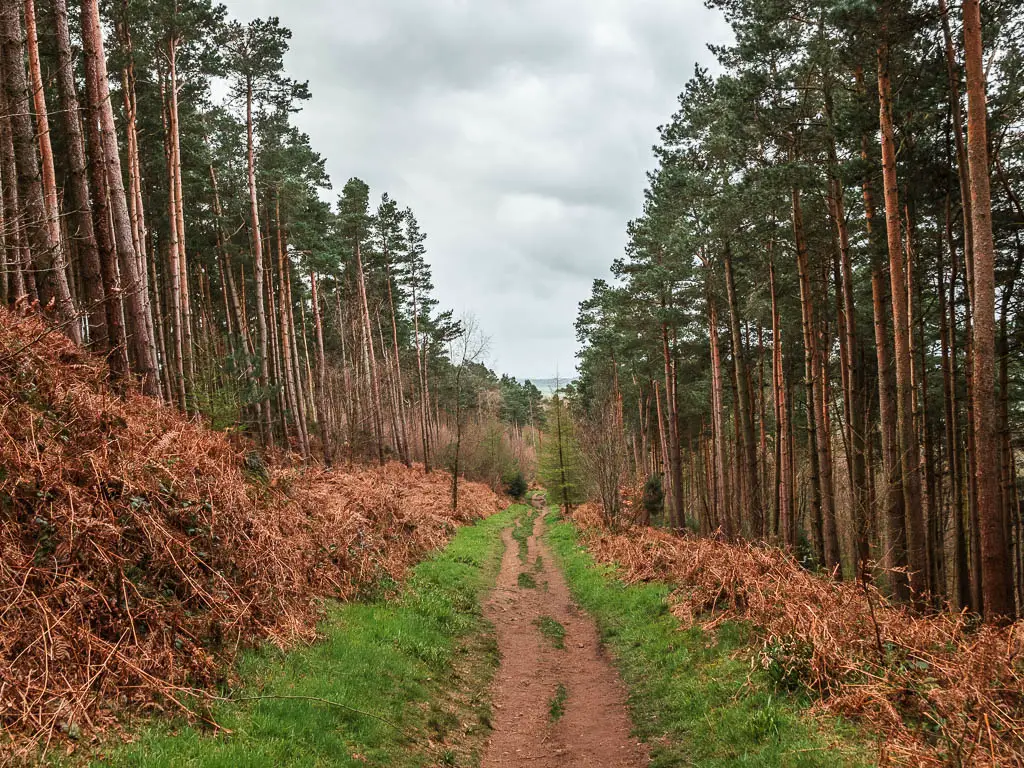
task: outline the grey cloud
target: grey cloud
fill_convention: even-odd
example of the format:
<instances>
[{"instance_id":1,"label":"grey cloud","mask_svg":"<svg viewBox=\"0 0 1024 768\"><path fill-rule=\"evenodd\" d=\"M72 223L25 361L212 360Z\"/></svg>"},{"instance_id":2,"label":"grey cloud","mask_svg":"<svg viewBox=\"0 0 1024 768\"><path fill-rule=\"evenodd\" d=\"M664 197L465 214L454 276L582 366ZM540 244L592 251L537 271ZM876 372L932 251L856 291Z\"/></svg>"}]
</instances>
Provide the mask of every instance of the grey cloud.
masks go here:
<instances>
[{"instance_id":1,"label":"grey cloud","mask_svg":"<svg viewBox=\"0 0 1024 768\"><path fill-rule=\"evenodd\" d=\"M573 326L577 305L624 247L626 222L639 214L657 126L675 110L675 98L697 63L711 64L705 43L727 40L725 23L698 0L349 0L344 3L321 0L227 0L230 12L239 19L275 14L295 33L286 66L293 77L309 80L313 98L296 118L326 162L337 190L349 176L361 176L378 196L383 191L414 209L425 231L439 299L446 306L475 313L492 340L491 360L502 372L542 378L572 369L576 344Z\"/></svg>"}]
</instances>

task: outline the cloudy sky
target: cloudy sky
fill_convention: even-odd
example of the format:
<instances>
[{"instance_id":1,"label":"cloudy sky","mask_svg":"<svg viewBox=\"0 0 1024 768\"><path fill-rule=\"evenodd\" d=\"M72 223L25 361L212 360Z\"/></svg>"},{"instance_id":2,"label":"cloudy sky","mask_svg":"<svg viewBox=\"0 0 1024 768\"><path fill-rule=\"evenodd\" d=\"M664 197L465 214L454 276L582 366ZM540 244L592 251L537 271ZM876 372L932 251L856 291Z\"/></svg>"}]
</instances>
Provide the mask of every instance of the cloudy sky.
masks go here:
<instances>
[{"instance_id":1,"label":"cloudy sky","mask_svg":"<svg viewBox=\"0 0 1024 768\"><path fill-rule=\"evenodd\" d=\"M725 41L728 31L718 14L705 9L701 0L250 0L226 0L231 14L240 20L276 14L295 33L286 65L291 77L308 80L313 97L296 120L326 160L336 192L351 175L363 178L376 196L384 191L414 210L428 237L428 252L441 305L474 314L491 340L488 362L498 371L538 379L573 371L576 345L573 327L577 306L623 248L626 222L639 213L656 130L674 110L676 96L697 63L711 64L705 44Z\"/></svg>"}]
</instances>

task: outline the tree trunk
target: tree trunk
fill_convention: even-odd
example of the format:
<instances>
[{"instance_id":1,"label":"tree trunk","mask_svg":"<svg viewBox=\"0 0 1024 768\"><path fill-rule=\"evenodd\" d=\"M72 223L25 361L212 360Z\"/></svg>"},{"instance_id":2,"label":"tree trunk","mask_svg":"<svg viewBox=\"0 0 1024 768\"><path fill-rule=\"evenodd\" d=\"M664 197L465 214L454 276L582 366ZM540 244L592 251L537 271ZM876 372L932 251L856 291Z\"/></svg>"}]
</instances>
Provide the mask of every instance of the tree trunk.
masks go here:
<instances>
[{"instance_id":1,"label":"tree trunk","mask_svg":"<svg viewBox=\"0 0 1024 768\"><path fill-rule=\"evenodd\" d=\"M663 318L661 325L661 335L665 382L666 410L670 476L668 485L671 491L671 501L669 505L669 525L676 529L681 529L683 521L683 512L681 490L682 478L681 451L679 435L678 400L676 391L675 370L669 344L668 325ZM663 315L671 304L671 296L666 296L663 290L661 297L661 308ZM659 252L659 264L663 257Z\"/></svg>"},{"instance_id":2,"label":"tree trunk","mask_svg":"<svg viewBox=\"0 0 1024 768\"><path fill-rule=\"evenodd\" d=\"M43 197L50 242L54 243L52 271L51 279L58 306L58 314L64 322L69 322L66 333L77 343L82 344L82 333L81 322L71 294L68 278L67 254L61 243L60 215L49 124L49 119L39 53L34 0L24 0L26 39L32 99L36 117L37 135L40 153L40 163Z\"/></svg>"},{"instance_id":3,"label":"tree trunk","mask_svg":"<svg viewBox=\"0 0 1024 768\"><path fill-rule=\"evenodd\" d=\"M763 527L763 537L770 538L775 535L775 530L772 526L773 520L766 519L767 511L768 463L768 427L767 422L765 360L764 324L759 320L757 333L758 343L758 360L757 364L758 376L756 401L758 418L758 486L760 490L760 502L762 511Z\"/></svg>"},{"instance_id":4,"label":"tree trunk","mask_svg":"<svg viewBox=\"0 0 1024 768\"><path fill-rule=\"evenodd\" d=\"M810 280L807 247L804 232L800 190L794 186L791 193L793 226L800 290L801 318L804 347L804 368L808 441L808 455L810 468L812 533L816 552L825 564L831 568L825 538L825 501L821 473L818 432L819 410L815 404L816 398L817 355L813 298Z\"/></svg>"},{"instance_id":5,"label":"tree trunk","mask_svg":"<svg viewBox=\"0 0 1024 768\"><path fill-rule=\"evenodd\" d=\"M897 178L895 141L891 110L892 104L888 45L883 41L878 50L879 111L880 118L883 182L890 276L896 380L897 432L903 487L909 579L913 600L920 601L927 589L927 544L922 506L919 446L913 425L913 384L911 374L912 363L905 272L903 262L903 246Z\"/></svg>"},{"instance_id":6,"label":"tree trunk","mask_svg":"<svg viewBox=\"0 0 1024 768\"><path fill-rule=\"evenodd\" d=\"M556 428L561 485L562 507L564 516L568 519L571 512L571 506L569 501L568 486L566 475L566 471L562 425L562 403L556 391L555 399Z\"/></svg>"},{"instance_id":7,"label":"tree trunk","mask_svg":"<svg viewBox=\"0 0 1024 768\"><path fill-rule=\"evenodd\" d=\"M26 41L21 22L21 6L9 0L0 7L0 48L2 52L7 105L16 163L19 198L25 222L26 243L29 248L34 269L45 278L64 332L76 343L81 343L80 323L70 293L56 219L55 190L53 216L48 210L37 149L36 130L32 123L32 109L25 69ZM48 160L52 166L52 152L43 161ZM34 34L28 45L34 46ZM48 126L45 141L49 145ZM40 134L44 126L40 122ZM31 28L34 33L34 18Z\"/></svg>"},{"instance_id":8,"label":"tree trunk","mask_svg":"<svg viewBox=\"0 0 1024 768\"><path fill-rule=\"evenodd\" d=\"M133 240L137 256L139 273L145 286L144 294L149 335L157 346L157 361L165 361L160 371L161 396L171 400L173 396L166 364L165 348L160 346L162 340L158 338L156 317L158 313L152 304L159 301L154 267L156 249L152 247L145 222L142 188L142 181L137 124L137 104L132 43L127 23L122 23L120 28L124 46L128 56L127 64L122 70L123 95L125 106L125 117L127 141L129 215L131 220ZM150 252L154 254L154 258L148 257Z\"/></svg>"},{"instance_id":9,"label":"tree trunk","mask_svg":"<svg viewBox=\"0 0 1024 768\"><path fill-rule=\"evenodd\" d=\"M179 237L179 229L177 225L177 208L175 196L175 158L172 137L170 102L166 95L167 85L161 78L161 104L165 135L165 161L168 179L168 214L167 273L169 277L167 291L173 346L174 391L179 407L183 412L188 410L189 381L187 380L185 363L186 347L183 318L182 262L180 258Z\"/></svg>"},{"instance_id":10,"label":"tree trunk","mask_svg":"<svg viewBox=\"0 0 1024 768\"><path fill-rule=\"evenodd\" d=\"M12 270L12 278L10 286L12 292L11 301L16 306L29 303L37 298L35 285L32 272L23 261L25 233L23 223L24 219L18 193L17 170L11 124L11 111L7 104L5 88L0 88L0 175L3 179L2 191L4 212L5 228L6 263ZM3 63L0 59L0 78L3 78Z\"/></svg>"},{"instance_id":11,"label":"tree trunk","mask_svg":"<svg viewBox=\"0 0 1024 768\"><path fill-rule=\"evenodd\" d=\"M341 361L343 381L346 396L345 401L346 430L350 446L354 438L355 410L359 391L353 386L346 341L346 330L340 297L341 291L340 283L336 283L334 295L338 332L341 343L342 355Z\"/></svg>"},{"instance_id":12,"label":"tree trunk","mask_svg":"<svg viewBox=\"0 0 1024 768\"><path fill-rule=\"evenodd\" d=\"M405 466L410 466L410 460L406 430L407 423L404 405L404 394L397 328L396 310L393 292L390 259L390 255L385 248L386 277L388 288L388 297L391 314L392 341L397 392L396 403L400 434L395 436L399 441L400 456Z\"/></svg>"},{"instance_id":13,"label":"tree trunk","mask_svg":"<svg viewBox=\"0 0 1024 768\"><path fill-rule=\"evenodd\" d=\"M16 300L9 294L16 275L20 276L20 268L15 268L14 262L9 261L8 244L9 237L6 226L6 219L2 200L0 200L0 302L14 304ZM2 163L0 163L0 193L4 189ZM0 127L0 131L5 130Z\"/></svg>"},{"instance_id":14,"label":"tree trunk","mask_svg":"<svg viewBox=\"0 0 1024 768\"><path fill-rule=\"evenodd\" d=\"M147 318L149 308L145 292L145 281L139 273L137 257L132 243L131 224L128 211L107 77L106 64L97 0L82 0L83 51L86 59L91 61L94 75L91 79L94 91L89 98L90 119L99 123L103 149L103 160L108 201L112 218L114 243L117 253L125 299L124 306L128 329L128 341L132 349L137 373L142 381L142 389L145 394L159 398L160 386L154 340L151 333L152 321Z\"/></svg>"},{"instance_id":15,"label":"tree trunk","mask_svg":"<svg viewBox=\"0 0 1024 768\"><path fill-rule=\"evenodd\" d=\"M99 252L92 218L93 214L86 172L87 167L78 96L76 87L66 0L52 0L53 8L58 68L57 83L61 106L61 117L66 146L67 178L66 193L70 199L71 210L68 219L71 238L75 241L82 267L85 306L88 322L90 348L101 350L107 349L109 341Z\"/></svg>"},{"instance_id":16,"label":"tree trunk","mask_svg":"<svg viewBox=\"0 0 1024 768\"><path fill-rule=\"evenodd\" d=\"M919 401L914 404L919 437L923 445L925 492L925 512L929 590L934 597L933 603L939 606L946 591L943 570L945 565L941 543L938 509L940 505L935 469L934 443L929 403L929 390L924 316L921 293L921 281L914 278L916 254L912 245L914 232L909 205L907 211L907 249L908 297L911 309L909 313L912 335L916 329L915 353L915 393L919 391Z\"/></svg>"},{"instance_id":17,"label":"tree trunk","mask_svg":"<svg viewBox=\"0 0 1024 768\"><path fill-rule=\"evenodd\" d=\"M302 359L300 363L300 368L304 363L305 377L304 396L306 413L314 420L318 420L319 407L315 392L315 382L309 347L309 333L305 300L300 296L299 306L302 330Z\"/></svg>"},{"instance_id":18,"label":"tree trunk","mask_svg":"<svg viewBox=\"0 0 1024 768\"><path fill-rule=\"evenodd\" d=\"M787 401L787 389L785 377L782 336L776 288L774 257L769 252L769 273L771 296L772 330L773 398L776 425L775 446L775 496L774 529L785 547L793 551L796 546L796 533L792 508L790 502L793 479L790 471L789 442L790 427Z\"/></svg>"},{"instance_id":19,"label":"tree trunk","mask_svg":"<svg viewBox=\"0 0 1024 768\"><path fill-rule=\"evenodd\" d=\"M280 329L277 302L274 284L275 264L271 243L272 239L270 225L273 218L268 210L264 212L267 229L264 234L267 245L269 262L265 271L266 284L267 310L269 321L271 373L269 382L273 388L275 397L274 413L280 426L282 441L286 449L291 449L287 420L288 407L287 402L287 390L284 379L282 363Z\"/></svg>"},{"instance_id":20,"label":"tree trunk","mask_svg":"<svg viewBox=\"0 0 1024 768\"><path fill-rule=\"evenodd\" d=\"M178 41L174 37L168 42L169 82L170 97L168 106L169 118L170 179L169 196L172 209L171 226L177 228L172 239L176 246L176 252L172 256L177 262L179 301L181 316L183 379L186 399L191 392L195 376L195 366L193 353L191 296L189 286L189 274L186 250L185 230L183 206L182 179L176 57Z\"/></svg>"},{"instance_id":21,"label":"tree trunk","mask_svg":"<svg viewBox=\"0 0 1024 768\"><path fill-rule=\"evenodd\" d=\"M285 257L284 284L286 288L286 319L292 351L291 359L288 363L294 385L294 398L297 408L296 418L304 460L308 461L311 455L308 431L307 407L300 360L299 345L295 319L291 272L291 262L287 255L287 231L283 235L285 239L284 248ZM308 347L305 354L308 363ZM303 342L305 345L305 333L303 333Z\"/></svg>"},{"instance_id":22,"label":"tree trunk","mask_svg":"<svg viewBox=\"0 0 1024 768\"><path fill-rule=\"evenodd\" d=\"M165 329L159 327L155 317L161 311L154 307L154 302L160 303L155 266L156 243L151 240L145 224L137 126L137 107L132 44L127 25L123 20L118 28L127 56L127 63L122 69L123 98L125 106L125 126L127 139L126 154L129 186L127 191L129 218L140 279L143 284L142 294L148 333L154 344L154 357L158 363L161 397L173 401L173 391L170 380L163 335ZM152 260L148 255L150 249L155 256Z\"/></svg>"},{"instance_id":23,"label":"tree trunk","mask_svg":"<svg viewBox=\"0 0 1024 768\"><path fill-rule=\"evenodd\" d=\"M279 331L285 396L288 409L291 413L301 454L305 460L309 458L309 451L300 419L301 410L299 404L300 394L293 368L293 341L290 322L291 306L289 295L288 274L286 267L287 256L280 210L280 190L275 195L275 220L277 240L278 296Z\"/></svg>"},{"instance_id":24,"label":"tree trunk","mask_svg":"<svg viewBox=\"0 0 1024 768\"><path fill-rule=\"evenodd\" d=\"M949 89L949 104L957 161L957 171L964 225L962 229L967 300L965 345L967 349L966 374L968 393L968 448L973 449L974 432L973 403L969 402L972 389L972 367L970 359L973 290L971 277L974 258L974 245L972 229L972 206L968 176L968 165L960 97L959 73L949 20L946 0L938 0L944 44L944 51ZM949 445L951 451L955 450L958 459L954 469L954 480L960 479L960 488L954 487L954 500L955 530L959 531L954 554L959 571L956 578L958 595L965 587L968 595L964 605L981 612L980 575L980 561L976 521L975 490L975 453L970 449L965 459L960 452L960 432L955 430L956 445ZM950 343L954 409L956 399L955 378L956 269L951 220L947 209L947 238L953 260L950 288ZM968 514L967 529L971 531L970 542L966 540L963 516L965 506ZM968 562L967 553L968 545L973 555Z\"/></svg>"},{"instance_id":25,"label":"tree trunk","mask_svg":"<svg viewBox=\"0 0 1024 768\"><path fill-rule=\"evenodd\" d=\"M865 454L866 438L865 431L866 419L863 394L864 378L858 352L860 347L857 329L854 295L852 261L842 183L835 172L838 164L834 142L830 142L830 203L838 237L840 260L836 290L841 293L842 323L839 332L845 334L846 374L843 390L847 418L848 450L850 456L851 502L850 513L853 526L858 570L863 576L869 555L869 524L870 508Z\"/></svg>"},{"instance_id":26,"label":"tree trunk","mask_svg":"<svg viewBox=\"0 0 1024 768\"><path fill-rule=\"evenodd\" d=\"M706 289L712 369L712 430L715 497L713 507L715 511L714 515L723 535L729 540L734 534L731 517L729 500L726 486L723 388L721 372L721 356L718 337L718 325L717 310L708 285Z\"/></svg>"},{"instance_id":27,"label":"tree trunk","mask_svg":"<svg viewBox=\"0 0 1024 768\"><path fill-rule=\"evenodd\" d=\"M949 103L956 153L960 196L964 219L963 233L964 243L965 263L969 264L973 263L973 235L970 224L972 217L972 204L969 187L967 154L963 131L963 119L960 100L960 92L958 68L948 16L947 0L938 0L944 43L944 51L949 89Z\"/></svg>"},{"instance_id":28,"label":"tree trunk","mask_svg":"<svg viewBox=\"0 0 1024 768\"><path fill-rule=\"evenodd\" d=\"M951 550L947 558L950 585L948 591L953 609L960 610L970 606L970 585L964 517L965 493L963 479L962 447L959 424L959 409L957 399L956 354L956 332L955 288L957 271L955 246L953 238L949 196L947 194L945 215L946 219L945 242L951 257L949 297L947 313L946 291L941 248L939 252L938 276L939 280L938 287L940 319L940 339L943 373L943 391L945 422L945 435L951 480L950 517L953 529L950 545Z\"/></svg>"},{"instance_id":29,"label":"tree trunk","mask_svg":"<svg viewBox=\"0 0 1024 768\"><path fill-rule=\"evenodd\" d=\"M414 328L414 345L415 345L420 394L420 421L422 448L425 471L428 475L431 471L428 418L428 403L429 399L426 376L426 367L424 359L424 351L420 342L419 313L417 290L417 280L415 263L412 268L413 272L411 276L413 305L412 309Z\"/></svg>"},{"instance_id":30,"label":"tree trunk","mask_svg":"<svg viewBox=\"0 0 1024 768\"><path fill-rule=\"evenodd\" d=\"M386 382L391 424L391 431L396 452L404 464L403 453L403 437L399 419L398 391L395 386L396 382L395 377L391 374ZM381 363L381 369L393 374L393 368L388 345L385 338L381 316L380 305L376 313L377 337L380 343Z\"/></svg>"},{"instance_id":31,"label":"tree trunk","mask_svg":"<svg viewBox=\"0 0 1024 768\"><path fill-rule=\"evenodd\" d=\"M376 444L376 449L379 462L384 465L385 459L383 440L383 429L381 409L381 402L376 357L373 341L372 326L360 244L357 240L355 247L355 253L357 268L357 279L362 312L363 330L363 345L364 361L369 379L371 400L371 415L373 422ZM455 494L457 495L457 480Z\"/></svg>"},{"instance_id":32,"label":"tree trunk","mask_svg":"<svg viewBox=\"0 0 1024 768\"><path fill-rule=\"evenodd\" d=\"M992 228L986 121L987 117L985 73L983 57L979 0L963 0L965 61L967 77L968 117L968 161L970 181L971 225L974 244L973 279L973 387L977 491L976 502L980 526L982 586L985 619L999 621L1011 620L1015 614L1011 563L999 493L998 436L994 389L995 369L995 311L994 246Z\"/></svg>"},{"instance_id":33,"label":"tree trunk","mask_svg":"<svg viewBox=\"0 0 1024 768\"><path fill-rule=\"evenodd\" d=\"M670 353L667 324L661 323L661 333L665 387L667 432L670 499L669 510L669 525L675 529L680 529L682 522L681 473L681 456L678 438L678 416L675 404L674 389L674 369Z\"/></svg>"},{"instance_id":34,"label":"tree trunk","mask_svg":"<svg viewBox=\"0 0 1024 768\"><path fill-rule=\"evenodd\" d=\"M756 449L754 439L753 419L749 410L750 396L748 374L740 328L740 323L730 245L727 241L724 252L724 265L730 316L730 328L733 351L734 374L737 385L737 418L741 440L739 444L742 479L740 486L743 512L748 518L747 533L753 540L763 538L765 534L758 473Z\"/></svg>"},{"instance_id":35,"label":"tree trunk","mask_svg":"<svg viewBox=\"0 0 1024 768\"><path fill-rule=\"evenodd\" d=\"M318 423L321 439L325 465L329 467L333 464L333 455L329 425L326 395L326 361L324 347L322 319L319 300L317 274L312 270L310 273L312 302L316 340L316 361L317 365L316 382L316 391L318 402Z\"/></svg>"},{"instance_id":36,"label":"tree trunk","mask_svg":"<svg viewBox=\"0 0 1024 768\"><path fill-rule=\"evenodd\" d=\"M452 469L452 511L458 511L458 498L461 444L462 434L461 391L461 380L465 361L461 362L456 371L456 412L455 416L456 426L456 436L454 458ZM559 443L560 456L561 458L561 443Z\"/></svg>"},{"instance_id":37,"label":"tree trunk","mask_svg":"<svg viewBox=\"0 0 1024 768\"><path fill-rule=\"evenodd\" d=\"M258 381L260 392L260 428L266 444L273 444L273 431L271 425L269 386L268 334L264 295L264 282L263 241L259 217L255 170L255 156L253 130L253 84L250 77L246 84L246 127L247 149L247 174L250 214L250 228L253 250L254 286L254 300L257 318L258 340L258 358L259 362Z\"/></svg>"},{"instance_id":38,"label":"tree trunk","mask_svg":"<svg viewBox=\"0 0 1024 768\"><path fill-rule=\"evenodd\" d=\"M97 62L96 56L84 55L85 84L86 88L85 131L89 157L88 170L93 203L93 223L100 263L100 272L105 300L105 317L109 342L107 360L113 379L120 382L129 376L128 344L124 320L123 295L111 222L110 199L106 175L105 151L102 133L98 118L92 106L99 97Z\"/></svg>"},{"instance_id":39,"label":"tree trunk","mask_svg":"<svg viewBox=\"0 0 1024 768\"><path fill-rule=\"evenodd\" d=\"M661 476L666 478L669 476L668 451L668 439L666 435L666 430L663 411L661 403L660 387L658 381L653 381L653 387L657 418L658 433L660 452ZM663 507L667 510L669 502L668 496L666 493L663 500Z\"/></svg>"},{"instance_id":40,"label":"tree trunk","mask_svg":"<svg viewBox=\"0 0 1024 768\"><path fill-rule=\"evenodd\" d=\"M865 210L865 224L871 250L873 315L879 398L879 416L884 484L882 524L883 540L883 564L889 578L893 595L901 600L909 599L909 585L904 572L906 565L906 535L903 493L896 427L894 383L889 348L888 326L885 307L888 302L888 291L879 246L874 240L875 205L870 183L865 177L862 188ZM862 139L862 160L868 160L868 141L865 135Z\"/></svg>"}]
</instances>

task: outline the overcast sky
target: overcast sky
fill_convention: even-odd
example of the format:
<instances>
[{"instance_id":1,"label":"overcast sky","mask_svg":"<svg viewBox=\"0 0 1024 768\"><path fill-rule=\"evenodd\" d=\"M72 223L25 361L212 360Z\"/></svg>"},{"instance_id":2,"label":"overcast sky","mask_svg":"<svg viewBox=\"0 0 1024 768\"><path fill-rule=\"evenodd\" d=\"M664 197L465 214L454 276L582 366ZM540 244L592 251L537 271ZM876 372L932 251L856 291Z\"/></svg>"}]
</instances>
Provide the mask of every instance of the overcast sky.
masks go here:
<instances>
[{"instance_id":1,"label":"overcast sky","mask_svg":"<svg viewBox=\"0 0 1024 768\"><path fill-rule=\"evenodd\" d=\"M293 78L309 81L312 97L295 120L326 160L336 194L349 177L358 176L369 184L375 199L384 191L413 210L428 236L428 253L441 306L474 313L490 339L489 364L501 373L539 378L572 373L577 345L573 327L577 306L624 248L626 222L639 213L656 130L674 111L676 97L697 63L711 64L706 45L728 39L724 21L696 0L238 0L226 0L231 14L240 20L276 14L295 33L285 67Z\"/></svg>"}]
</instances>

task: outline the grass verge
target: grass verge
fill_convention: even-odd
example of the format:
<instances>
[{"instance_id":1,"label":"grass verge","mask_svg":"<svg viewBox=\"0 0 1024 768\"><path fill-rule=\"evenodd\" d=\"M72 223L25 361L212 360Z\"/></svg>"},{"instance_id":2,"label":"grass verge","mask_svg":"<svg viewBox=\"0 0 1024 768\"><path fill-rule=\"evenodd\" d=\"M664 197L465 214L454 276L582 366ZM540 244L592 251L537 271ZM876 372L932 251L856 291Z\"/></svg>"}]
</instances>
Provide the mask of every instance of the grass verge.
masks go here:
<instances>
[{"instance_id":1,"label":"grass verge","mask_svg":"<svg viewBox=\"0 0 1024 768\"><path fill-rule=\"evenodd\" d=\"M552 516L547 536L578 604L593 616L630 692L630 706L637 734L652 746L651 768L750 766L800 768L874 765L870 749L864 744L864 736L844 721L812 719L805 711L811 702L793 695L777 693L763 671L753 664L752 629L739 623L725 623L713 634L698 628L683 629L668 608L669 587L664 584L625 585L616 578L613 567L598 565L578 543L576 527Z\"/></svg>"},{"instance_id":2,"label":"grass verge","mask_svg":"<svg viewBox=\"0 0 1024 768\"><path fill-rule=\"evenodd\" d=\"M250 702L217 704L210 714L230 735L213 735L184 722L148 724L133 744L116 748L93 765L114 768L262 768L266 766L393 766L404 768L439 765L475 766L491 721L486 689L498 663L496 642L481 613L480 596L493 583L501 558L501 531L527 508L517 506L459 531L445 550L415 567L399 596L332 606L320 629L324 640L287 654L267 649L245 655L238 669L245 688L232 694L236 698L255 697Z\"/></svg>"}]
</instances>

